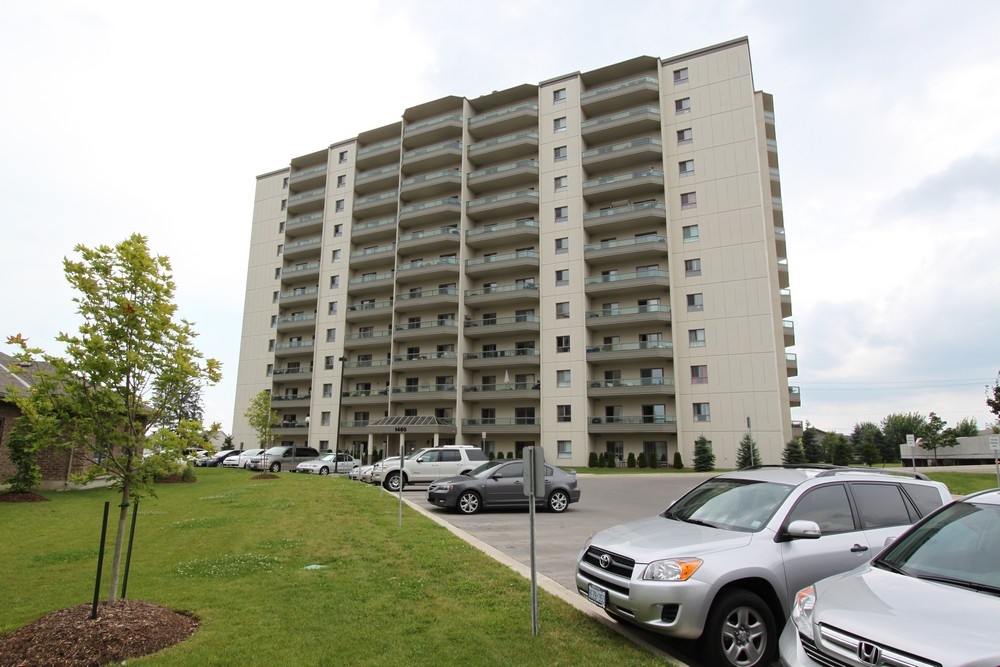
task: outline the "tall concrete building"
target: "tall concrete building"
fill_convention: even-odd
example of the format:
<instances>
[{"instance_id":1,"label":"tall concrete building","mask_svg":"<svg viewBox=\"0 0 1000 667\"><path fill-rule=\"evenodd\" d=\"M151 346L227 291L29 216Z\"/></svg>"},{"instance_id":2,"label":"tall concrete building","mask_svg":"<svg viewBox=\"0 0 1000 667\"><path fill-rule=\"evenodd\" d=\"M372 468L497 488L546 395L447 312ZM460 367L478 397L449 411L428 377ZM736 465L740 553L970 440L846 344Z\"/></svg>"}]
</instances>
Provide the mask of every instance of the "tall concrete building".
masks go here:
<instances>
[{"instance_id":1,"label":"tall concrete building","mask_svg":"<svg viewBox=\"0 0 1000 667\"><path fill-rule=\"evenodd\" d=\"M446 97L405 109L400 120L292 159L287 167L257 177L233 431L238 447L259 445L243 413L254 396L267 389L278 418L274 440L366 455L455 443L474 444L505 456L529 445L543 446L548 462L585 467L592 452L672 463L676 451L690 467L697 438L711 440L717 467L734 467L740 439L750 430L765 462L780 462L781 449L794 436L790 408L798 404L795 356L786 352L794 343L772 98L754 89L747 38L669 58L643 57L472 98Z\"/></svg>"}]
</instances>

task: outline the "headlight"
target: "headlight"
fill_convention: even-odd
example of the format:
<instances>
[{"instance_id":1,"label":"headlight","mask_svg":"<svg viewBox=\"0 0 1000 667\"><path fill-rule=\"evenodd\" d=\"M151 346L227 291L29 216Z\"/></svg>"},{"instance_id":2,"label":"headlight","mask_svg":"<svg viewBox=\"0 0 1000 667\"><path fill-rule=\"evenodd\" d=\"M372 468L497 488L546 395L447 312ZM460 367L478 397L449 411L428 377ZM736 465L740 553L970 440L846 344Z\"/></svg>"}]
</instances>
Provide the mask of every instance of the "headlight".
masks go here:
<instances>
[{"instance_id":1,"label":"headlight","mask_svg":"<svg viewBox=\"0 0 1000 667\"><path fill-rule=\"evenodd\" d=\"M665 581L685 581L691 577L703 563L702 559L690 558L688 559L669 559L651 562L645 569L642 576L642 580Z\"/></svg>"},{"instance_id":2,"label":"headlight","mask_svg":"<svg viewBox=\"0 0 1000 667\"><path fill-rule=\"evenodd\" d=\"M812 637L812 616L816 601L815 587L811 586L801 590L796 594L791 613L791 619L799 633L808 637Z\"/></svg>"}]
</instances>

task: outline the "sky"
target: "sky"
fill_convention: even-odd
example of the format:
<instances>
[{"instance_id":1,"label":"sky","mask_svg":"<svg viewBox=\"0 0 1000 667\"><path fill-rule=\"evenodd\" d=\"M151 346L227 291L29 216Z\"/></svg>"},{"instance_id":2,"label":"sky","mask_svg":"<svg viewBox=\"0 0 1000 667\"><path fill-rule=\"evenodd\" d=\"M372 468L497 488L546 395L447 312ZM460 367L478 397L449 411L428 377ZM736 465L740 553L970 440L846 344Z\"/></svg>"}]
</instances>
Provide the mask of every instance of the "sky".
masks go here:
<instances>
[{"instance_id":1,"label":"sky","mask_svg":"<svg viewBox=\"0 0 1000 667\"><path fill-rule=\"evenodd\" d=\"M1000 49L1000 3L989 1L829 2L732 0L571 1L375 0L353 3L312 0L149 3L113 0L38 0L0 3L0 286L0 350L11 353L6 337L18 333L53 353L59 331L75 332L80 324L61 265L77 245L114 245L136 232L147 236L152 252L171 258L179 316L194 322L200 352L223 362L224 381L205 392L205 421L232 426L255 177L286 166L290 159L399 120L406 108L450 95L471 97L643 56L670 57L745 36L750 40L755 88L773 94L795 331L799 374L789 382L802 390L792 419L848 434L859 421L880 422L888 413L937 413L951 425L970 416L983 426L996 420L985 404L986 386L995 383L1000 363Z\"/></svg>"}]
</instances>

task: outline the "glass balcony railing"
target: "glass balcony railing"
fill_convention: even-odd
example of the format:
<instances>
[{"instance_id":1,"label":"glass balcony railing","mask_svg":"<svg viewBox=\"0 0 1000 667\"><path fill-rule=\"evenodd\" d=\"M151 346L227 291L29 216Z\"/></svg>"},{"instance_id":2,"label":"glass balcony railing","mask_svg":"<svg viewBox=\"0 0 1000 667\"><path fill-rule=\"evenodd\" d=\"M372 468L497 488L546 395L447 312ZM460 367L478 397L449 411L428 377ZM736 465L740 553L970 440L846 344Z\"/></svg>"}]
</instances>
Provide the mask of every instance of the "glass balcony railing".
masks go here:
<instances>
[{"instance_id":1,"label":"glass balcony railing","mask_svg":"<svg viewBox=\"0 0 1000 667\"><path fill-rule=\"evenodd\" d=\"M531 159L527 159L511 163L469 172L468 177L470 181L478 178L492 175L503 174L510 171L527 168L537 170L540 164L535 160Z\"/></svg>"},{"instance_id":2,"label":"glass balcony railing","mask_svg":"<svg viewBox=\"0 0 1000 667\"><path fill-rule=\"evenodd\" d=\"M584 159L601 155L605 155L627 151L631 149L646 146L656 147L662 150L662 141L658 139L648 138L643 138L623 143L591 149L583 152L581 157Z\"/></svg>"},{"instance_id":3,"label":"glass balcony railing","mask_svg":"<svg viewBox=\"0 0 1000 667\"><path fill-rule=\"evenodd\" d=\"M445 141L409 151L403 153L403 159L406 160L437 152L449 150L461 150L461 141Z\"/></svg>"},{"instance_id":4,"label":"glass balcony railing","mask_svg":"<svg viewBox=\"0 0 1000 667\"><path fill-rule=\"evenodd\" d=\"M539 225L538 221L531 219L523 219L508 223L496 224L491 224L469 230L465 233L467 237L473 237L484 234L495 233L518 228L529 228L538 229Z\"/></svg>"},{"instance_id":5,"label":"glass balcony railing","mask_svg":"<svg viewBox=\"0 0 1000 667\"><path fill-rule=\"evenodd\" d=\"M439 288L437 289L422 290L414 292L403 293L396 295L396 300L399 301L413 300L423 298L438 296L458 296L458 288Z\"/></svg>"},{"instance_id":6,"label":"glass balcony railing","mask_svg":"<svg viewBox=\"0 0 1000 667\"><path fill-rule=\"evenodd\" d=\"M410 353L402 354L393 355L393 362L400 362L424 360L432 360L439 359L452 360L457 359L457 354L452 351L443 351L439 352Z\"/></svg>"},{"instance_id":7,"label":"glass balcony railing","mask_svg":"<svg viewBox=\"0 0 1000 667\"><path fill-rule=\"evenodd\" d=\"M348 306L348 311L351 312L373 310L392 307L393 303L393 299L388 299L388 300L365 302L354 304Z\"/></svg>"},{"instance_id":8,"label":"glass balcony railing","mask_svg":"<svg viewBox=\"0 0 1000 667\"><path fill-rule=\"evenodd\" d=\"M299 273L303 273L315 271L319 269L320 263L318 262L310 262L292 267L283 267L281 270L281 277L290 276Z\"/></svg>"},{"instance_id":9,"label":"glass balcony railing","mask_svg":"<svg viewBox=\"0 0 1000 667\"><path fill-rule=\"evenodd\" d=\"M506 144L528 140L533 140L537 142L539 136L537 132L533 131L524 131L472 144L469 148L470 155L486 150Z\"/></svg>"},{"instance_id":10,"label":"glass balcony railing","mask_svg":"<svg viewBox=\"0 0 1000 667\"><path fill-rule=\"evenodd\" d=\"M495 120L505 116L526 111L538 113L539 105L532 103L523 103L506 108L480 114L471 118L469 122L470 127L486 122Z\"/></svg>"},{"instance_id":11,"label":"glass balcony railing","mask_svg":"<svg viewBox=\"0 0 1000 667\"><path fill-rule=\"evenodd\" d=\"M355 285L370 282L388 279L392 279L394 276L393 270L388 272L385 272L373 274L369 274L350 279L349 284Z\"/></svg>"},{"instance_id":12,"label":"glass balcony railing","mask_svg":"<svg viewBox=\"0 0 1000 667\"><path fill-rule=\"evenodd\" d=\"M625 120L630 118L649 114L654 115L659 119L660 111L656 106L644 106L584 121L581 124L581 129L584 130L596 127Z\"/></svg>"},{"instance_id":13,"label":"glass balcony railing","mask_svg":"<svg viewBox=\"0 0 1000 667\"><path fill-rule=\"evenodd\" d=\"M459 207L461 203L460 199L456 197L448 197L446 198L404 206L400 211L400 216L432 208L446 206L450 206Z\"/></svg>"},{"instance_id":14,"label":"glass balcony railing","mask_svg":"<svg viewBox=\"0 0 1000 667\"><path fill-rule=\"evenodd\" d=\"M387 244L385 245L381 245L351 252L351 258L357 258L386 253L394 252L395 248L395 244Z\"/></svg>"},{"instance_id":15,"label":"glass balcony railing","mask_svg":"<svg viewBox=\"0 0 1000 667\"><path fill-rule=\"evenodd\" d=\"M460 230L456 227L446 227L435 230L422 230L400 236L398 241L401 243L423 239L428 239L433 237L445 235L450 236L460 236Z\"/></svg>"},{"instance_id":16,"label":"glass balcony railing","mask_svg":"<svg viewBox=\"0 0 1000 667\"><path fill-rule=\"evenodd\" d=\"M314 175L327 172L327 164L323 164L296 171L290 174L289 178L289 182L293 182Z\"/></svg>"},{"instance_id":17,"label":"glass balcony railing","mask_svg":"<svg viewBox=\"0 0 1000 667\"><path fill-rule=\"evenodd\" d=\"M376 153L395 147L399 147L401 141L399 138L363 147L358 150L358 156L361 157L369 154Z\"/></svg>"},{"instance_id":18,"label":"glass balcony railing","mask_svg":"<svg viewBox=\"0 0 1000 667\"><path fill-rule=\"evenodd\" d=\"M619 424L624 425L647 424L677 424L677 416L659 415L650 415L628 416L620 416L591 417L591 424Z\"/></svg>"},{"instance_id":19,"label":"glass balcony railing","mask_svg":"<svg viewBox=\"0 0 1000 667\"><path fill-rule=\"evenodd\" d=\"M664 304L652 304L641 306L587 311L586 316L588 319L593 318L609 318L627 315L651 313L671 313L671 306Z\"/></svg>"},{"instance_id":20,"label":"glass balcony railing","mask_svg":"<svg viewBox=\"0 0 1000 667\"><path fill-rule=\"evenodd\" d=\"M507 317L475 319L466 319L465 324L466 328L475 327L482 327L498 325L529 323L534 323L536 324L540 322L540 317L533 315L514 315L516 316Z\"/></svg>"},{"instance_id":21,"label":"glass balcony railing","mask_svg":"<svg viewBox=\"0 0 1000 667\"><path fill-rule=\"evenodd\" d=\"M314 340L310 340L306 341L295 341L276 344L274 347L275 350L283 350L306 349L312 348L314 345Z\"/></svg>"},{"instance_id":22,"label":"glass balcony railing","mask_svg":"<svg viewBox=\"0 0 1000 667\"><path fill-rule=\"evenodd\" d=\"M515 283L514 284L497 286L490 286L481 288L466 290L464 296L477 296L489 294L508 293L523 291L529 291L537 294L539 288L539 284L533 282Z\"/></svg>"},{"instance_id":23,"label":"glass balcony railing","mask_svg":"<svg viewBox=\"0 0 1000 667\"><path fill-rule=\"evenodd\" d=\"M540 255L539 251L527 250L523 250L510 253L505 253L487 256L479 258L470 259L466 261L466 266L473 266L487 264L509 260L520 259L539 259Z\"/></svg>"},{"instance_id":24,"label":"glass balcony railing","mask_svg":"<svg viewBox=\"0 0 1000 667\"><path fill-rule=\"evenodd\" d=\"M432 173L426 174L422 174L404 179L400 184L404 187L438 179L452 177L461 177L461 170L457 169L445 169Z\"/></svg>"},{"instance_id":25,"label":"glass balcony railing","mask_svg":"<svg viewBox=\"0 0 1000 667\"><path fill-rule=\"evenodd\" d=\"M540 356L540 351L533 348L510 348L499 350L489 350L478 352L463 353L463 359L468 360L504 358L532 356Z\"/></svg>"},{"instance_id":26,"label":"glass balcony railing","mask_svg":"<svg viewBox=\"0 0 1000 667\"><path fill-rule=\"evenodd\" d=\"M621 248L639 246L646 244L666 244L666 237L652 234L649 234L628 239L616 240L584 245L584 251L589 252L605 250L616 248Z\"/></svg>"},{"instance_id":27,"label":"glass balcony railing","mask_svg":"<svg viewBox=\"0 0 1000 667\"><path fill-rule=\"evenodd\" d=\"M421 329L444 328L453 328L457 327L457 321L453 319L447 319L443 320L436 320L416 322L408 322L394 326L394 331L409 331Z\"/></svg>"},{"instance_id":28,"label":"glass balcony railing","mask_svg":"<svg viewBox=\"0 0 1000 667\"><path fill-rule=\"evenodd\" d=\"M442 116L418 122L407 126L404 130L404 134L410 134L438 125L447 124L462 123L463 118L461 114L448 114Z\"/></svg>"},{"instance_id":29,"label":"glass balcony railing","mask_svg":"<svg viewBox=\"0 0 1000 667\"><path fill-rule=\"evenodd\" d=\"M289 196L287 199L287 204L291 204L299 201L325 195L325 188L319 188L317 189L311 190Z\"/></svg>"},{"instance_id":30,"label":"glass balcony railing","mask_svg":"<svg viewBox=\"0 0 1000 667\"><path fill-rule=\"evenodd\" d=\"M654 209L665 212L665 205L660 202L645 202L604 209L585 213L584 218L585 221L592 220L631 213L648 209Z\"/></svg>"},{"instance_id":31,"label":"glass balcony railing","mask_svg":"<svg viewBox=\"0 0 1000 667\"><path fill-rule=\"evenodd\" d=\"M581 103L585 102L591 99L609 94L618 93L638 86L651 85L658 88L659 83L656 77L650 76L642 76L637 78L608 85L586 91L580 94Z\"/></svg>"},{"instance_id":32,"label":"glass balcony railing","mask_svg":"<svg viewBox=\"0 0 1000 667\"><path fill-rule=\"evenodd\" d=\"M603 284L617 282L637 280L649 278L669 278L668 271L660 269L650 269L641 271L614 274L610 275L593 276L585 279L585 285Z\"/></svg>"},{"instance_id":33,"label":"glass balcony railing","mask_svg":"<svg viewBox=\"0 0 1000 667\"><path fill-rule=\"evenodd\" d=\"M458 257L444 257L431 260L417 260L407 263L398 265L396 270L403 271L438 266L457 266L459 262Z\"/></svg>"},{"instance_id":34,"label":"glass balcony railing","mask_svg":"<svg viewBox=\"0 0 1000 667\"><path fill-rule=\"evenodd\" d=\"M491 418L469 419L462 419L463 426L539 426L541 422L540 418L532 417L514 417L510 418Z\"/></svg>"},{"instance_id":35,"label":"glass balcony railing","mask_svg":"<svg viewBox=\"0 0 1000 667\"><path fill-rule=\"evenodd\" d=\"M595 380L589 382L588 387L592 388L642 387L665 386L674 386L674 378L652 377L650 378L618 379Z\"/></svg>"},{"instance_id":36,"label":"glass balcony railing","mask_svg":"<svg viewBox=\"0 0 1000 667\"><path fill-rule=\"evenodd\" d=\"M626 343L608 344L592 346L587 346L587 353L595 353L644 350L665 349L669 350L673 348L672 342L666 341L640 341L642 342Z\"/></svg>"},{"instance_id":37,"label":"glass balcony railing","mask_svg":"<svg viewBox=\"0 0 1000 667\"><path fill-rule=\"evenodd\" d=\"M650 168L645 170L624 174L603 177L583 182L584 190L593 187L602 186L612 184L618 184L644 178L656 178L663 179L664 173L662 170Z\"/></svg>"}]
</instances>

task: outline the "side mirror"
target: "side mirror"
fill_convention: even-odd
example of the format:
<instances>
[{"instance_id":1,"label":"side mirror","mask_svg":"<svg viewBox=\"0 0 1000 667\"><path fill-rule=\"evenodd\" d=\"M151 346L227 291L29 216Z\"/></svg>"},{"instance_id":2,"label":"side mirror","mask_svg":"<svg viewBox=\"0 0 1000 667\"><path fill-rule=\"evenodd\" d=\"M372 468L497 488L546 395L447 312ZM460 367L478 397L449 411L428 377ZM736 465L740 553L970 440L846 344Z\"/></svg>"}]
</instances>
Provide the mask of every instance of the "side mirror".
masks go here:
<instances>
[{"instance_id":1,"label":"side mirror","mask_svg":"<svg viewBox=\"0 0 1000 667\"><path fill-rule=\"evenodd\" d=\"M822 536L822 532L816 521L804 520L795 520L790 523L784 533L785 539L816 539Z\"/></svg>"}]
</instances>

